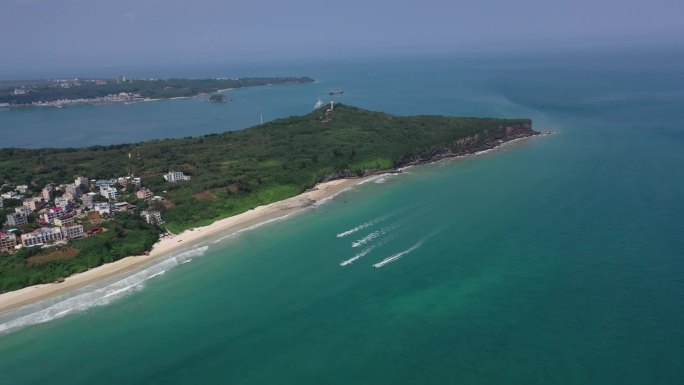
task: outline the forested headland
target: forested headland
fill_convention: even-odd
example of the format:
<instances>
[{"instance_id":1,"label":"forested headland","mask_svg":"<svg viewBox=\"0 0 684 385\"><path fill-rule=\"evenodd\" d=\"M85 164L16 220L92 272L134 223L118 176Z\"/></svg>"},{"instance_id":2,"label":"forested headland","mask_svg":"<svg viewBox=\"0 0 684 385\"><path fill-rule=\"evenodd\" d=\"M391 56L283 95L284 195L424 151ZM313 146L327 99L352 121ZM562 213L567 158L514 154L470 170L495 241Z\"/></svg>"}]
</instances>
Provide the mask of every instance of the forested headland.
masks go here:
<instances>
[{"instance_id":1,"label":"forested headland","mask_svg":"<svg viewBox=\"0 0 684 385\"><path fill-rule=\"evenodd\" d=\"M340 104L331 111L317 110L302 116L294 116L276 120L243 130L177 139L154 140L140 143L58 149L54 148L32 149L8 148L0 149L0 182L41 186L72 181L75 175L85 175L94 179L128 175L142 178L143 185L163 197L163 203L154 209L162 211L166 229L175 232L202 225L266 204L297 195L325 180L363 175L451 156L468 154L494 147L506 141L536 134L529 119L462 118L439 116L396 116ZM88 238L77 243L78 254L74 260L94 254L95 247L106 248L96 253L107 256L84 263L56 260L50 262L52 270L60 270L63 263L68 264L67 272L81 271L86 267L149 250L157 236L149 229L125 217L118 231L107 231L97 246ZM7 273L18 274L22 261L15 258L10 265L0 263L0 282L10 278ZM168 182L161 176L170 171L181 171L192 178L186 181ZM34 264L24 263L25 272L35 268ZM144 209L148 204L140 201L133 203ZM123 247L130 241L142 247ZM151 236L134 236L137 231ZM24 252L23 259L32 253Z\"/></svg>"}]
</instances>

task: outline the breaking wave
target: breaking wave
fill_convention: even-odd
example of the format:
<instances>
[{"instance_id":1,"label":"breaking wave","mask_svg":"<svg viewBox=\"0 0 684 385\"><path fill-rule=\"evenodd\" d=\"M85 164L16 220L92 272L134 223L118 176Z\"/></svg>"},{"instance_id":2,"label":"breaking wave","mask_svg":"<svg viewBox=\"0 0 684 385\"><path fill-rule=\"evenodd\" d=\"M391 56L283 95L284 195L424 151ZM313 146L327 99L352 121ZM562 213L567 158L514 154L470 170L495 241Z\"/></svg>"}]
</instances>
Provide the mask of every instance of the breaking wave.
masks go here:
<instances>
[{"instance_id":1,"label":"breaking wave","mask_svg":"<svg viewBox=\"0 0 684 385\"><path fill-rule=\"evenodd\" d=\"M300 209L282 216L266 220L236 231L232 233L225 236L219 238L212 243L216 244L226 239L233 237L242 233L247 232L253 230L270 223L285 219L292 215L296 214L307 209Z\"/></svg>"},{"instance_id":2,"label":"breaking wave","mask_svg":"<svg viewBox=\"0 0 684 385\"><path fill-rule=\"evenodd\" d=\"M172 268L204 254L208 250L208 246L203 246L179 254L163 260L141 270L98 288L94 285L83 288L69 295L47 300L20 308L0 317L0 335L8 333L27 326L51 321L69 314L86 310L93 307L106 305L128 294L142 290L147 280L162 275Z\"/></svg>"}]
</instances>

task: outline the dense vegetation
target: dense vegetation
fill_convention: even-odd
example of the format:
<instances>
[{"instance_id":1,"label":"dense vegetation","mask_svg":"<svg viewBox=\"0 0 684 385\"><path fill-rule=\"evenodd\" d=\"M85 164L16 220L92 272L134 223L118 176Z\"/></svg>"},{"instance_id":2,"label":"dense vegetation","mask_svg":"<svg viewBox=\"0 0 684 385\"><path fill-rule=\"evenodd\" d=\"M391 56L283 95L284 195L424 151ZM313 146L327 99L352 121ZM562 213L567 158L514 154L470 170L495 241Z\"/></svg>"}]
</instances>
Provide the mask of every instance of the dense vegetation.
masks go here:
<instances>
[{"instance_id":1,"label":"dense vegetation","mask_svg":"<svg viewBox=\"0 0 684 385\"><path fill-rule=\"evenodd\" d=\"M159 231L155 226L149 225L133 213L117 213L113 221L102 223L108 231L73 242L60 248L52 248L47 251L37 247L23 248L13 255L0 254L0 292L15 290L26 286L51 282L127 256L132 255L139 255L149 250L159 237ZM49 256L54 256L54 259L43 262L32 260L39 254ZM68 256L61 259L60 255Z\"/></svg>"},{"instance_id":2,"label":"dense vegetation","mask_svg":"<svg viewBox=\"0 0 684 385\"><path fill-rule=\"evenodd\" d=\"M144 98L160 99L193 96L203 93L212 93L222 89L238 88L271 84L302 83L314 82L312 78L305 77L277 77L273 78L212 79L174 79L152 80L130 80L123 82L109 81L105 84L97 84L93 82L84 82L79 86L74 86L67 88L52 85L48 83L32 86L29 93L17 95L13 95L14 87L8 87L0 90L0 103L6 103L18 105L27 104L40 101L45 102L50 102L62 99L89 99L106 96L110 94L129 93L138 93Z\"/></svg>"},{"instance_id":3,"label":"dense vegetation","mask_svg":"<svg viewBox=\"0 0 684 385\"><path fill-rule=\"evenodd\" d=\"M16 184L33 184L39 188L45 184L73 181L74 175L85 175L91 178L109 178L132 173L143 178L143 184L168 200L163 216L169 229L174 232L204 224L261 205L293 196L332 176L361 175L371 170L386 169L423 159L430 159L439 154L472 152L491 146L499 141L533 133L530 121L525 119L458 118L435 116L399 117L338 104L329 118L323 110L278 120L244 130L191 138L158 140L139 143L71 149L0 149L0 181L10 181ZM193 177L189 182L166 183L161 175L169 170L182 171Z\"/></svg>"}]
</instances>

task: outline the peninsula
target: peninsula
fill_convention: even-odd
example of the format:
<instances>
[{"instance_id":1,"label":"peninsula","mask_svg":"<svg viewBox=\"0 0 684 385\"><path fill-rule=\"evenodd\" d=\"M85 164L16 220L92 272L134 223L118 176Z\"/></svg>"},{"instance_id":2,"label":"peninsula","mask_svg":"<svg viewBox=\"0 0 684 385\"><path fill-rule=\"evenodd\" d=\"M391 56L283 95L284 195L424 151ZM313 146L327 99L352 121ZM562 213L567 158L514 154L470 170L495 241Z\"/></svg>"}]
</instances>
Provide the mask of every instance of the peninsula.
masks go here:
<instances>
[{"instance_id":1,"label":"peninsula","mask_svg":"<svg viewBox=\"0 0 684 385\"><path fill-rule=\"evenodd\" d=\"M307 77L279 77L233 78L182 79L128 79L121 76L117 79L68 79L8 82L0 83L0 107L10 108L34 106L51 107L63 107L73 104L96 104L129 103L142 101L196 96L202 94L214 93L230 89L277 84L311 83L314 79Z\"/></svg>"},{"instance_id":2,"label":"peninsula","mask_svg":"<svg viewBox=\"0 0 684 385\"><path fill-rule=\"evenodd\" d=\"M161 249L151 249L161 235L168 253L169 237L243 213L268 213L267 218L277 214L272 205L288 206L288 210L305 206L340 191L340 181L399 169L408 165L428 162L447 157L466 155L493 148L508 141L538 134L527 119L461 118L438 116L397 116L339 104L304 115L280 119L243 130L189 138L157 140L132 144L61 149L0 148L0 189L5 205L0 204L2 219L8 217L2 236L4 253L0 255L0 292L15 290L29 285L59 281L72 274L133 255L160 255ZM264 218L259 215L232 223L249 224Z\"/></svg>"}]
</instances>

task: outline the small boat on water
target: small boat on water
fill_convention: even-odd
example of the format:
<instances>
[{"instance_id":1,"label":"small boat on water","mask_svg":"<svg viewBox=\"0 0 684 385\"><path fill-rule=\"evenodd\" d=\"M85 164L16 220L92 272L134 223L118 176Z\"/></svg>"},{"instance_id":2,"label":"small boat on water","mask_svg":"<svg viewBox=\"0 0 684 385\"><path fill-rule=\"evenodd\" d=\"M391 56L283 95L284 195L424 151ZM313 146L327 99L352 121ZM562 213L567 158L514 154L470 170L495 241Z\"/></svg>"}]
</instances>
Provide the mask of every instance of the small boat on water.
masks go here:
<instances>
[{"instance_id":1,"label":"small boat on water","mask_svg":"<svg viewBox=\"0 0 684 385\"><path fill-rule=\"evenodd\" d=\"M343 94L343 90L337 90L329 92L329 95L339 95Z\"/></svg>"}]
</instances>

